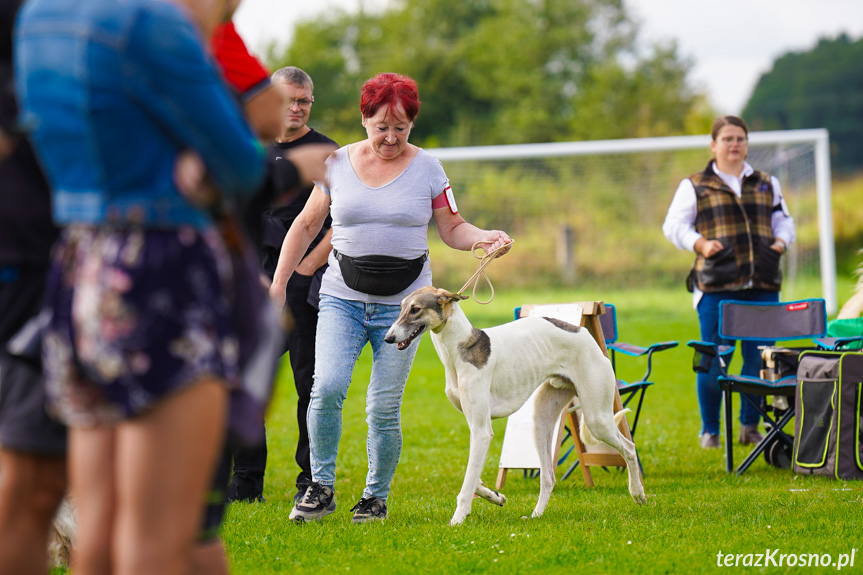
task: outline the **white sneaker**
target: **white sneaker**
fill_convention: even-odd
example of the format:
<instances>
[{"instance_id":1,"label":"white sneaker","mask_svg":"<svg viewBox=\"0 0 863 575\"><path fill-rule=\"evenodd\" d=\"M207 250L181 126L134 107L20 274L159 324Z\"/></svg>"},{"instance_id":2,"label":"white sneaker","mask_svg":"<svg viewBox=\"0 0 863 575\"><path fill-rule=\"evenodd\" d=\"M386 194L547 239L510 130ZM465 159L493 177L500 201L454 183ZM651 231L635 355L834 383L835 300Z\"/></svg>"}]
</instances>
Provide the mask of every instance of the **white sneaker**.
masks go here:
<instances>
[{"instance_id":1,"label":"white sneaker","mask_svg":"<svg viewBox=\"0 0 863 575\"><path fill-rule=\"evenodd\" d=\"M322 485L316 482L311 482L301 500L295 504L288 518L296 522L316 521L329 514L335 511L336 507L333 487Z\"/></svg>"}]
</instances>

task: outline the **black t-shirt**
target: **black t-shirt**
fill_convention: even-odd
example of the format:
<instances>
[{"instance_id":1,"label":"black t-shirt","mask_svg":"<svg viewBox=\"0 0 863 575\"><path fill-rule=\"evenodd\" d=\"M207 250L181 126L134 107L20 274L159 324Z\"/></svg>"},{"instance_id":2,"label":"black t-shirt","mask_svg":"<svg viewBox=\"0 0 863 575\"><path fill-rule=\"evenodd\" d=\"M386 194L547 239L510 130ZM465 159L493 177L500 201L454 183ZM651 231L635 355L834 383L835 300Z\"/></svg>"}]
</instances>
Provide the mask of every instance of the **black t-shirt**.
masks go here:
<instances>
[{"instance_id":1,"label":"black t-shirt","mask_svg":"<svg viewBox=\"0 0 863 575\"><path fill-rule=\"evenodd\" d=\"M0 158L0 267L11 266L23 266L43 268L47 265L50 249L58 233L52 221L50 189L32 149L25 136L18 134L15 148L7 158ZM0 127L9 135L13 135L17 112L14 92L13 73L11 58L11 28L19 2L15 0L0 0Z\"/></svg>"},{"instance_id":2,"label":"black t-shirt","mask_svg":"<svg viewBox=\"0 0 863 575\"><path fill-rule=\"evenodd\" d=\"M50 249L57 235L57 230L52 221L50 189L26 136L18 134L15 147L8 157L0 159L0 346L5 347L6 342L40 307ZM0 0L0 126L7 135L13 135L17 111L14 93L11 35L15 14L20 3L18 0Z\"/></svg>"},{"instance_id":3,"label":"black t-shirt","mask_svg":"<svg viewBox=\"0 0 863 575\"><path fill-rule=\"evenodd\" d=\"M273 206L264 210L262 220L261 244L260 248L262 265L265 273L271 277L273 276L281 247L288 230L304 207L312 192L313 186L295 190L286 204ZM277 142L270 145L267 150L269 162L278 164L289 150L303 145L319 143L337 145L333 140L311 128L304 136L290 142L281 143ZM321 231L311 244L308 251L312 250L322 239L331 226L331 218L328 216Z\"/></svg>"}]
</instances>

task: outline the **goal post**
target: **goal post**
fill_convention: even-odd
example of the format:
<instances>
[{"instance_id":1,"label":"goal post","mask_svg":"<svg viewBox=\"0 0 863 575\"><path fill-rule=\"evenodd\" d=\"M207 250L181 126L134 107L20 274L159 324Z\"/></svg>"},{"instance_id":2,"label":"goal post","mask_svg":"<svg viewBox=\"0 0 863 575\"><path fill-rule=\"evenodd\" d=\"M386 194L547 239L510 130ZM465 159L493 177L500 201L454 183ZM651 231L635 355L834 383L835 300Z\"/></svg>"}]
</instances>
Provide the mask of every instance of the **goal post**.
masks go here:
<instances>
[{"instance_id":1,"label":"goal post","mask_svg":"<svg viewBox=\"0 0 863 575\"><path fill-rule=\"evenodd\" d=\"M521 273L507 274L516 285L563 285L578 282L614 283L614 285L681 285L693 257L677 250L662 236L661 225L676 187L682 179L706 166L710 158L710 135L426 149L443 162L461 209L469 220L483 227L506 229L512 236L525 237L536 258L509 263L520 266ZM783 298L793 299L797 282L805 278L820 282L828 313L837 311L835 246L833 234L829 137L826 129L752 132L749 136L749 162L756 168L777 176L797 228L797 242L791 246L784 263ZM544 251L557 252L547 261L536 255ZM443 261L440 272L445 276L454 269ZM505 278L494 280L504 286Z\"/></svg>"}]
</instances>

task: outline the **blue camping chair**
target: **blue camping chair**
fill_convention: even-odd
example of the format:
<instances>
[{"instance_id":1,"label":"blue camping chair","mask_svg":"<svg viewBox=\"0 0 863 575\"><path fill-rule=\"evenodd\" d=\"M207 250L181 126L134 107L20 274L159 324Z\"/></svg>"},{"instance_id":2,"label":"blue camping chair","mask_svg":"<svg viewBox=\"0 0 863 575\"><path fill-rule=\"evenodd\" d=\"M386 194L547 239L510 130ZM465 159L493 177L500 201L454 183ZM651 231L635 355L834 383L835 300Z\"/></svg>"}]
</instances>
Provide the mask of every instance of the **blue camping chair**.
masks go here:
<instances>
[{"instance_id":1,"label":"blue camping chair","mask_svg":"<svg viewBox=\"0 0 863 575\"><path fill-rule=\"evenodd\" d=\"M612 304L605 304L606 313L599 317L611 361L616 374L618 391L624 408L636 397L637 405L631 428L631 434L634 438L647 388L655 384L650 379L652 364L653 354L658 352L677 347L679 343L675 341L670 341L655 343L647 347L643 347L618 341L616 307ZM618 354L634 358L646 356L646 370L639 380L628 382L620 378L617 367Z\"/></svg>"}]
</instances>

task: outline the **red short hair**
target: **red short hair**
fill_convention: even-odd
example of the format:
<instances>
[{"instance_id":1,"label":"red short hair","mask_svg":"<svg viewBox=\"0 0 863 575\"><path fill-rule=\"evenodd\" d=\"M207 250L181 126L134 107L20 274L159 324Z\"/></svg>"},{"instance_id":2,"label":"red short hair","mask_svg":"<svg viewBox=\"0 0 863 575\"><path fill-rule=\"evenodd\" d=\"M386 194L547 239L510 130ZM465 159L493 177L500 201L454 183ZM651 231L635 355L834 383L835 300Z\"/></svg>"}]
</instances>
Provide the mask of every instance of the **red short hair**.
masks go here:
<instances>
[{"instance_id":1,"label":"red short hair","mask_svg":"<svg viewBox=\"0 0 863 575\"><path fill-rule=\"evenodd\" d=\"M374 116L383 105L392 111L401 103L409 121L413 122L418 114L420 106L417 83L409 76L393 73L383 73L375 76L365 82L361 90L360 108L363 117L368 118Z\"/></svg>"}]
</instances>

